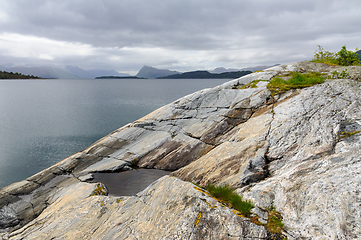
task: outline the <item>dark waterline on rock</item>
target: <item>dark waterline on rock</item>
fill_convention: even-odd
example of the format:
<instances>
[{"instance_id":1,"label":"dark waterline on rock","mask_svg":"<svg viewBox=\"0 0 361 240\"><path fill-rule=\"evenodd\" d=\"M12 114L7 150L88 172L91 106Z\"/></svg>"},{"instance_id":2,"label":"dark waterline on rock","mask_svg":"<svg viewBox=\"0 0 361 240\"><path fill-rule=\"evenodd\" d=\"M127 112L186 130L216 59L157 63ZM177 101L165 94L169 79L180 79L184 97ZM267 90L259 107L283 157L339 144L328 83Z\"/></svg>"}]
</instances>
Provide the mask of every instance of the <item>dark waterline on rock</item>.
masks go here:
<instances>
[{"instance_id":1,"label":"dark waterline on rock","mask_svg":"<svg viewBox=\"0 0 361 240\"><path fill-rule=\"evenodd\" d=\"M93 173L94 178L91 182L100 182L106 185L107 189L108 189L109 195L116 196L133 196L147 187L153 182L162 177L171 173L172 172L162 170L154 169L135 169L116 173Z\"/></svg>"}]
</instances>

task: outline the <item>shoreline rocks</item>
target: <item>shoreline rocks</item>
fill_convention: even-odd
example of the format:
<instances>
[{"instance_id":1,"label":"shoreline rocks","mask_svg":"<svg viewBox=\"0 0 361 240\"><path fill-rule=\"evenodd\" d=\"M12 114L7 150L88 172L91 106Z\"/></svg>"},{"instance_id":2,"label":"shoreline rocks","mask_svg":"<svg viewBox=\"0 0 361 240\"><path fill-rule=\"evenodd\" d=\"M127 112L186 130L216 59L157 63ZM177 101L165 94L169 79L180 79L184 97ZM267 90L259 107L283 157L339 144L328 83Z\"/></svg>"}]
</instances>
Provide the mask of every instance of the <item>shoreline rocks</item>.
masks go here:
<instances>
[{"instance_id":1,"label":"shoreline rocks","mask_svg":"<svg viewBox=\"0 0 361 240\"><path fill-rule=\"evenodd\" d=\"M282 234L290 239L361 239L361 218L359 189L361 184L360 164L361 160L361 84L358 80L361 67L350 67L349 79L332 79L308 88L292 90L273 97L266 87L272 77L292 71L304 72L316 71L328 74L341 69L324 64L308 62L299 62L274 67L239 78L211 89L202 90L184 97L153 112L146 116L111 133L84 150L25 180L11 185L0 190L0 233L4 239L34 239L49 236L56 238L74 239L74 234L80 239L143 239L150 235L157 239L273 239L278 237L266 229L267 222L265 209L276 209L283 217L284 228ZM99 183L88 183L92 173L126 170L133 166L173 170L172 176L163 177L135 196L129 197L108 197L106 187ZM193 182L202 186L209 184L229 184L235 188L236 192L256 205L254 214L259 214L263 224L258 225L243 217L218 202L189 182ZM255 80L260 80L254 88L241 88Z\"/></svg>"}]
</instances>

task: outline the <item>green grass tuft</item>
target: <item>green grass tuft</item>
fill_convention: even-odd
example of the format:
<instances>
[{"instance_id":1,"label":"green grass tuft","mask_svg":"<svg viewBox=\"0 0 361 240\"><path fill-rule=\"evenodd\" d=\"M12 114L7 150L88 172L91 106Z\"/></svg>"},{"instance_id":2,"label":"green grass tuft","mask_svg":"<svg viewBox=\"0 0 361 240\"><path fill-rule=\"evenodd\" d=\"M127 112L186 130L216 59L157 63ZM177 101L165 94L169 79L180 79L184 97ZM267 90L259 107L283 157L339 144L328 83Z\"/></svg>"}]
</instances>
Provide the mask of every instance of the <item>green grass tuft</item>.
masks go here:
<instances>
[{"instance_id":1,"label":"green grass tuft","mask_svg":"<svg viewBox=\"0 0 361 240\"><path fill-rule=\"evenodd\" d=\"M306 74L302 74L297 72L292 72L294 73L291 73L287 76L282 76L285 77L291 77L288 79L284 79L280 77L273 78L269 83L267 87L270 91L272 95L273 96L287 91L291 89L295 89L309 87L314 85L317 84L323 83L325 79L323 75L321 73L315 72L310 72Z\"/></svg>"},{"instance_id":2,"label":"green grass tuft","mask_svg":"<svg viewBox=\"0 0 361 240\"><path fill-rule=\"evenodd\" d=\"M250 201L246 201L242 200L242 197L235 193L232 188L228 185L224 185L220 186L217 187L213 185L210 185L205 188L207 189L212 196L226 203L231 207L239 211L242 215L246 216L250 216L250 211L254 206Z\"/></svg>"},{"instance_id":3,"label":"green grass tuft","mask_svg":"<svg viewBox=\"0 0 361 240\"><path fill-rule=\"evenodd\" d=\"M273 210L269 212L269 216L268 223L266 226L267 230L273 233L275 233L280 234L284 227L284 225L282 221L283 220L281 214L278 212L274 210Z\"/></svg>"}]
</instances>

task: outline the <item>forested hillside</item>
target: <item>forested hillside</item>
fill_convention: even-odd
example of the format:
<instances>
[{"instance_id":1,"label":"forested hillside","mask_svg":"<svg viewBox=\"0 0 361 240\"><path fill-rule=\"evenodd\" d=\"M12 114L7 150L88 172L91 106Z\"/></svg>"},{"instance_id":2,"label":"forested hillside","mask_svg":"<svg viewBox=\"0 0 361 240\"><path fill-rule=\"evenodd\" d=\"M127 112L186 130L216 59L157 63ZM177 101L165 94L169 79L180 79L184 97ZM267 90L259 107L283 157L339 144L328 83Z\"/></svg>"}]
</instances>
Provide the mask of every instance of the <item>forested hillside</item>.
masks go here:
<instances>
[{"instance_id":1,"label":"forested hillside","mask_svg":"<svg viewBox=\"0 0 361 240\"><path fill-rule=\"evenodd\" d=\"M39 79L41 78L36 76L30 75L24 75L20 73L14 72L16 73L4 71L0 71L0 79Z\"/></svg>"}]
</instances>

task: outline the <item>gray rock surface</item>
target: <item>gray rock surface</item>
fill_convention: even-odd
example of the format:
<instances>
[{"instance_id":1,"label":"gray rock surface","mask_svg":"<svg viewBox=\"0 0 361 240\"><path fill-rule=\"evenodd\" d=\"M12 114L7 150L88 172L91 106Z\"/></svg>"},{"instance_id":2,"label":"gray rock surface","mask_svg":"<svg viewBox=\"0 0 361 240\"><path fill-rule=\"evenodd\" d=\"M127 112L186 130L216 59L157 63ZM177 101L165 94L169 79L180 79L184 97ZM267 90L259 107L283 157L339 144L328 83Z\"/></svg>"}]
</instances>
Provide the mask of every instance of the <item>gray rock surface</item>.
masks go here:
<instances>
[{"instance_id":1,"label":"gray rock surface","mask_svg":"<svg viewBox=\"0 0 361 240\"><path fill-rule=\"evenodd\" d=\"M77 183L69 191L60 193L64 196L47 208L38 218L22 228L10 234L10 239L120 239L225 239L263 239L267 237L268 233L263 226L259 226L250 222L249 219L237 216L232 210L222 205L206 194L196 189L195 185L185 182L173 177L165 176L157 181L135 196L129 197L118 197L98 196L88 197L92 189L85 185ZM79 189L85 194L78 196L73 192Z\"/></svg>"},{"instance_id":2,"label":"gray rock surface","mask_svg":"<svg viewBox=\"0 0 361 240\"><path fill-rule=\"evenodd\" d=\"M291 236L296 238L307 237L314 239L361 239L361 212L359 208L361 201L359 190L361 186L360 170L361 162L361 136L360 132L361 108L360 100L361 83L350 80L335 80L300 91L298 95L274 106L274 116L268 137L269 147L266 155L270 162L269 167L270 177L243 192L243 195L252 200L260 206L266 208L272 205L281 212L288 232L292 232ZM349 137L347 133L355 133Z\"/></svg>"},{"instance_id":3,"label":"gray rock surface","mask_svg":"<svg viewBox=\"0 0 361 240\"><path fill-rule=\"evenodd\" d=\"M211 89L205 89L184 97L155 111L148 115L115 131L84 150L25 180L11 185L0 190L0 237L14 239L148 239L150 235L155 239L270 239L280 237L266 230L270 208L282 214L284 226L282 234L290 239L361 239L360 185L361 153L361 98L360 67L347 68L348 79L331 79L322 84L307 88L292 90L273 97L266 87L272 77L294 71L304 73L310 71L322 72L332 77L343 68L308 62L299 62L274 67L236 79ZM106 187L99 183L90 183L91 173L122 171L136 165L140 167L173 170L172 177L163 177L135 196L129 197L108 197ZM189 181L204 186L211 184L230 184L243 198L251 200L256 206L251 213L259 222L241 216L233 210L224 206ZM241 88L255 80L260 80L255 88Z\"/></svg>"}]
</instances>

